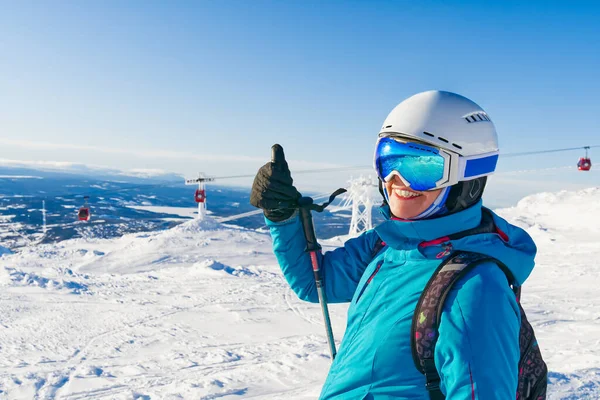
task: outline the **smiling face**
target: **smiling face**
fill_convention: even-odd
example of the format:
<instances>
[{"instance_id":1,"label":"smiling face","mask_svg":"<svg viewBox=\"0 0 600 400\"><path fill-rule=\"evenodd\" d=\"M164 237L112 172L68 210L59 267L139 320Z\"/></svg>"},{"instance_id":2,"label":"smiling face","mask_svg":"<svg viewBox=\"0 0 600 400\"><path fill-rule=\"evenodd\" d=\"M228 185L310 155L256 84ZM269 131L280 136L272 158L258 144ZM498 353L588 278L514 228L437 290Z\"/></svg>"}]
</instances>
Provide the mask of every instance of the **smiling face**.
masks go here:
<instances>
[{"instance_id":1,"label":"smiling face","mask_svg":"<svg viewBox=\"0 0 600 400\"><path fill-rule=\"evenodd\" d=\"M419 192L409 189L398 176L394 176L393 179L385 184L389 199L389 204L391 212L395 217L403 219L410 219L417 216L430 207L443 189Z\"/></svg>"}]
</instances>

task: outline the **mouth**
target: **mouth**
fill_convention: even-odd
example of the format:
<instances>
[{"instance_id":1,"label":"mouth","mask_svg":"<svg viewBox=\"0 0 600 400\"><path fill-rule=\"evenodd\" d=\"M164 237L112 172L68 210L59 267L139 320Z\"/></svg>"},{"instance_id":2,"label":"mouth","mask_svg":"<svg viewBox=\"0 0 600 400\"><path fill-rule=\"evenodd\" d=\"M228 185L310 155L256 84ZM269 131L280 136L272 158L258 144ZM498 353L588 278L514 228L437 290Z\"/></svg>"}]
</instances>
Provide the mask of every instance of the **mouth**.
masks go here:
<instances>
[{"instance_id":1,"label":"mouth","mask_svg":"<svg viewBox=\"0 0 600 400\"><path fill-rule=\"evenodd\" d=\"M393 188L392 191L395 197L399 198L401 200L412 200L422 196L422 194L417 192L412 191L405 188Z\"/></svg>"}]
</instances>

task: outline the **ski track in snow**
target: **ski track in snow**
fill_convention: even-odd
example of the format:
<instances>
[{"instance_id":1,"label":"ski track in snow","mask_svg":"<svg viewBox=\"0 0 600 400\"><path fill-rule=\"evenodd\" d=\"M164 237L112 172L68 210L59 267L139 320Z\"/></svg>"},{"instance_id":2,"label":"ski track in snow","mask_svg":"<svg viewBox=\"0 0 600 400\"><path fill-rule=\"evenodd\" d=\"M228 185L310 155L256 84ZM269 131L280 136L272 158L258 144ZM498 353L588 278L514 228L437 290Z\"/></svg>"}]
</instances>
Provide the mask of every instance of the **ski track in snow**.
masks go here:
<instances>
[{"instance_id":1,"label":"ski track in snow","mask_svg":"<svg viewBox=\"0 0 600 400\"><path fill-rule=\"evenodd\" d=\"M168 231L126 235L115 240L78 239L24 248L15 254L0 254L0 399L202 399L317 399L330 363L319 306L298 300L281 275L272 252L269 234L206 221L189 221ZM600 272L600 188L578 192L545 193L525 198L514 208L498 210L499 214L528 231L538 243L537 267L523 289L523 302L551 371L549 399L600 399L600 307L596 282ZM329 305L338 345L345 328L347 305ZM341 246L343 237L324 242L325 249Z\"/></svg>"}]
</instances>

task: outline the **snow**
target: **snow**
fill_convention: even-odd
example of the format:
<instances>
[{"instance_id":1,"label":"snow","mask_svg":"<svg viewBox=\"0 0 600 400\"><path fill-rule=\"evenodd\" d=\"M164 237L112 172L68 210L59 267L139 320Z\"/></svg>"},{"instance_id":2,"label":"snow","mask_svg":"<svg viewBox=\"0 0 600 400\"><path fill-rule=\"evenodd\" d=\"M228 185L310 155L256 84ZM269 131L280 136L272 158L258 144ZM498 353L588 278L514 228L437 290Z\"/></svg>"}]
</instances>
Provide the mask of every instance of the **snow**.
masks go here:
<instances>
[{"instance_id":1,"label":"snow","mask_svg":"<svg viewBox=\"0 0 600 400\"><path fill-rule=\"evenodd\" d=\"M556 398L578 399L583 398L600 398L600 308L597 280L600 274L600 187L573 192L543 193L527 197L519 202L515 208L499 210L499 214L530 232L538 247L535 270L524 287L523 304L533 324L545 358L552 372L550 376Z\"/></svg>"},{"instance_id":2,"label":"snow","mask_svg":"<svg viewBox=\"0 0 600 400\"><path fill-rule=\"evenodd\" d=\"M22 248L0 257L0 399L223 399L246 398L275 399L316 399L330 364L319 306L298 301L285 282L273 257L269 233L220 224L209 217L201 221L190 220L167 231L131 234L115 239L77 239ZM550 399L596 399L600 397L600 308L596 280L599 275L600 241L600 189L590 189L578 192L545 193L527 197L514 208L498 210L499 214L528 231L538 243L537 267L523 289L523 303L550 368ZM346 305L330 305L335 338L342 338L347 309ZM323 242L325 250L342 245L343 237Z\"/></svg>"}]
</instances>

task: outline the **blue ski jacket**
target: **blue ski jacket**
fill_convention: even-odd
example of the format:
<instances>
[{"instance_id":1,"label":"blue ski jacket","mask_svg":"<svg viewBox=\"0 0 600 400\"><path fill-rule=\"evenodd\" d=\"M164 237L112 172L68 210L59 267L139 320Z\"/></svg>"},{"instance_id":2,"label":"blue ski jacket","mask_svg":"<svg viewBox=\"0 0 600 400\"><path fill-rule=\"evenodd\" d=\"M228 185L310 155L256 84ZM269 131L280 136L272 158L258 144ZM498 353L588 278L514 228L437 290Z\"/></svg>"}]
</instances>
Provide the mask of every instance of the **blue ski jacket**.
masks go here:
<instances>
[{"instance_id":1,"label":"blue ski jacket","mask_svg":"<svg viewBox=\"0 0 600 400\"><path fill-rule=\"evenodd\" d=\"M320 260L328 303L350 302L346 331L321 393L320 399L371 400L396 399L429 399L424 377L414 366L411 350L410 335L413 314L422 291L435 270L450 252L456 250L479 252L497 258L509 268L518 284L522 284L533 270L536 247L529 235L491 212L495 226L495 233L480 233L450 241L446 236L478 227L481 223L483 210L481 202L464 211L435 219L405 222L389 219L389 208L381 209L388 219L374 229L346 242L344 246L321 255ZM505 275L497 265L489 263L476 267L454 286L446 300L439 328L439 336L434 355L436 367L441 378L441 389L448 399L507 400L515 397L518 377L520 312L516 300ZM319 301L300 219L297 214L287 220L277 223L267 220L273 240L274 252L287 281L299 298L311 302ZM373 259L372 253L379 236L387 246Z\"/></svg>"}]
</instances>

